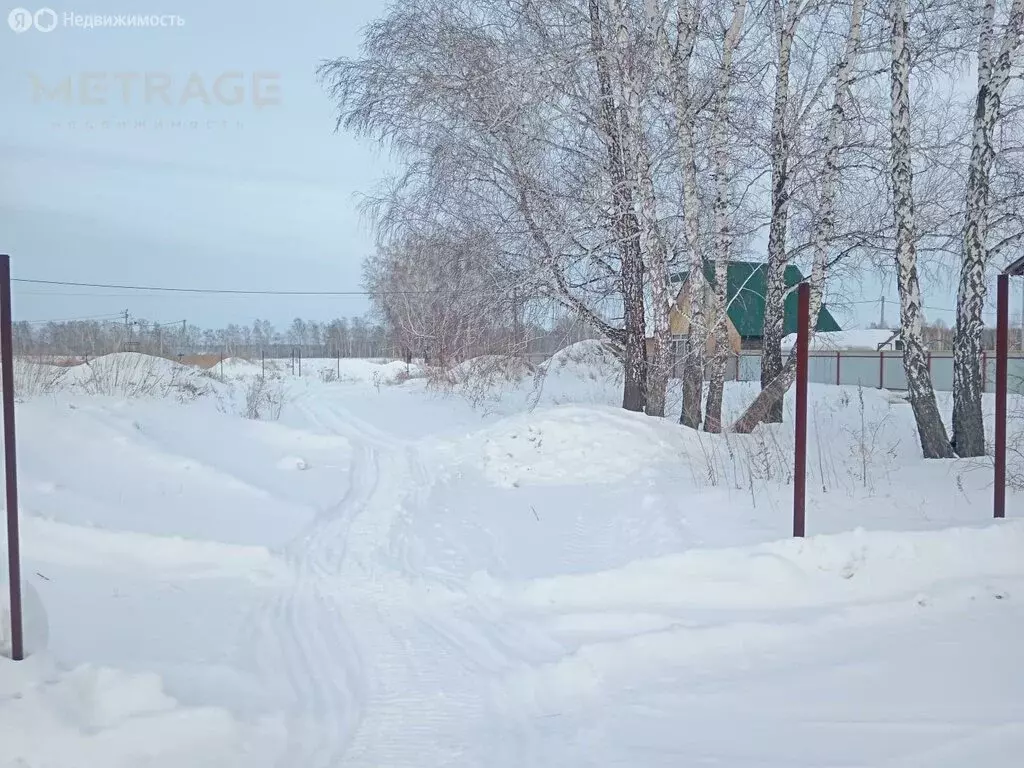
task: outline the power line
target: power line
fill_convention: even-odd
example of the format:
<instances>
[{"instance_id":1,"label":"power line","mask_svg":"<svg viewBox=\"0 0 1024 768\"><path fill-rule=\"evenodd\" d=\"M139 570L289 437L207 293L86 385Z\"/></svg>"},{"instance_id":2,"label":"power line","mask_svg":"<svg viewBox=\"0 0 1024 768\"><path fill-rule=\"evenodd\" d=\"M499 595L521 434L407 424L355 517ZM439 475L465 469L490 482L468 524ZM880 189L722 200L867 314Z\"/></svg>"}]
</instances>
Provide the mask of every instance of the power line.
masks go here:
<instances>
[{"instance_id":1,"label":"power line","mask_svg":"<svg viewBox=\"0 0 1024 768\"><path fill-rule=\"evenodd\" d=\"M379 295L426 295L434 293L448 293L444 290L404 290L375 291L353 290L331 291L317 290L227 289L137 285L96 283L20 278L12 278L12 282L39 285L154 292L222 295L277 296L354 296L365 297ZM46 292L32 295L69 296L107 296L113 297L125 294L62 294ZM836 306L874 304L879 300L845 301L836 302ZM954 313L956 308L922 305L923 309ZM987 310L987 314L992 314L993 310ZM536 298L547 298L545 295Z\"/></svg>"},{"instance_id":2,"label":"power line","mask_svg":"<svg viewBox=\"0 0 1024 768\"><path fill-rule=\"evenodd\" d=\"M110 319L119 318L123 315L120 313L107 313L109 314L80 317L50 319L30 320L25 321L19 320L17 322L32 324L61 323L62 322L75 322L93 320Z\"/></svg>"},{"instance_id":3,"label":"power line","mask_svg":"<svg viewBox=\"0 0 1024 768\"><path fill-rule=\"evenodd\" d=\"M155 286L91 283L67 281L15 278L11 282L41 285L46 285L123 290L183 293L210 294L305 296L366 296L375 295L375 292L362 291L282 290L252 290ZM429 291L390 291L386 293L429 293Z\"/></svg>"}]
</instances>

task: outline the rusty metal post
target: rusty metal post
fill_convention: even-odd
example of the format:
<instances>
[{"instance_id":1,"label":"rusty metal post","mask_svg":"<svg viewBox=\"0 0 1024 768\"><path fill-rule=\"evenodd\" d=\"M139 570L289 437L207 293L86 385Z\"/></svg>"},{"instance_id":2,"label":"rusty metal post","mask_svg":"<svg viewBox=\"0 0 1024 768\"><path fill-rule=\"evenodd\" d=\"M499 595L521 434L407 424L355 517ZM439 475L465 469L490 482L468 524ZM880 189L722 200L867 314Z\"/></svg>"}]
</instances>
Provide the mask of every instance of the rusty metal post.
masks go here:
<instances>
[{"instance_id":1,"label":"rusty metal post","mask_svg":"<svg viewBox=\"0 0 1024 768\"><path fill-rule=\"evenodd\" d=\"M879 389L884 389L884 350L879 350Z\"/></svg>"},{"instance_id":2,"label":"rusty metal post","mask_svg":"<svg viewBox=\"0 0 1024 768\"><path fill-rule=\"evenodd\" d=\"M810 285L805 282L800 284L798 291L798 309L795 432L793 531L794 537L804 537L805 533L806 463L807 443L808 360L808 340L810 325Z\"/></svg>"},{"instance_id":3,"label":"rusty metal post","mask_svg":"<svg viewBox=\"0 0 1024 768\"><path fill-rule=\"evenodd\" d=\"M837 386L841 385L841 352L837 350L836 355L836 384Z\"/></svg>"},{"instance_id":4,"label":"rusty metal post","mask_svg":"<svg viewBox=\"0 0 1024 768\"><path fill-rule=\"evenodd\" d=\"M994 489L994 518L1005 518L1006 475L1007 409L1007 389L1009 310L1009 276L1001 273L997 280L997 311L995 397L995 466Z\"/></svg>"},{"instance_id":5,"label":"rusty metal post","mask_svg":"<svg viewBox=\"0 0 1024 768\"><path fill-rule=\"evenodd\" d=\"M15 433L15 406L10 262L9 255L0 255L0 369L0 383L2 390L3 424L5 463L8 563L10 598L11 646L11 659L18 661L24 659L20 556L20 544L18 506Z\"/></svg>"}]
</instances>

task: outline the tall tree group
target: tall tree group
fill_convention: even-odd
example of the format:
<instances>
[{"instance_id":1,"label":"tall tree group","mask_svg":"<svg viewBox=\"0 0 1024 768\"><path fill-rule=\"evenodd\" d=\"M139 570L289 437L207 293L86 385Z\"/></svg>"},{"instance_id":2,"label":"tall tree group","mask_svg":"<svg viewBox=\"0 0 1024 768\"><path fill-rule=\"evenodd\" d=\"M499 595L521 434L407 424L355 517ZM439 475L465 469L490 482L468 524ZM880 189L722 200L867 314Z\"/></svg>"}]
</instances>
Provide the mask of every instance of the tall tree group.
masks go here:
<instances>
[{"instance_id":1,"label":"tall tree group","mask_svg":"<svg viewBox=\"0 0 1024 768\"><path fill-rule=\"evenodd\" d=\"M1019 66L1024 0L398 0L366 31L360 56L324 62L319 74L338 106L338 127L387 143L401 169L366 200L378 226L379 248L366 262L367 283L388 326L417 339L447 338L450 355L492 335L530 299L558 304L617 348L625 366L622 407L663 417L670 370L672 274L688 272L688 317L681 423L711 431L722 430L722 393L728 352L729 262L740 259L764 262L767 278L760 394L732 427L742 431L782 418L781 399L795 377L795 361L782 355L788 264L801 266L811 287L812 317L816 317L828 289L858 269L885 268L897 278L907 388L925 456L976 455L984 450L980 349L988 272L1020 244L1024 225L1015 207L1022 190ZM920 275L946 267L959 273L952 438L943 424L928 374ZM977 83L969 99L962 94L968 80Z\"/></svg>"}]
</instances>

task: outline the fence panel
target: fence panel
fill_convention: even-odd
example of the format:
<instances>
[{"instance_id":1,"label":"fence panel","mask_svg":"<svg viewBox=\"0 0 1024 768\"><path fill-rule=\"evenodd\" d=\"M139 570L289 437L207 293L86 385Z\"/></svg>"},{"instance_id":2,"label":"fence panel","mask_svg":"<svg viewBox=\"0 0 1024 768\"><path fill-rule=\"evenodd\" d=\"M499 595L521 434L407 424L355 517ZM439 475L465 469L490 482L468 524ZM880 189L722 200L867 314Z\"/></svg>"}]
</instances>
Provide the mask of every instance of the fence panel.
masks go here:
<instances>
[{"instance_id":1,"label":"fence panel","mask_svg":"<svg viewBox=\"0 0 1024 768\"><path fill-rule=\"evenodd\" d=\"M931 359L931 373L933 388L937 391L952 391L953 387L953 365L951 355L933 353Z\"/></svg>"},{"instance_id":2,"label":"fence panel","mask_svg":"<svg viewBox=\"0 0 1024 768\"><path fill-rule=\"evenodd\" d=\"M840 370L838 382L842 385L878 388L880 378L880 356L876 353L855 353L840 353L839 359Z\"/></svg>"},{"instance_id":3,"label":"fence panel","mask_svg":"<svg viewBox=\"0 0 1024 768\"><path fill-rule=\"evenodd\" d=\"M809 380L815 383L872 388L883 388L896 391L906 391L906 377L903 369L902 352L890 351L879 352L852 350L836 352L810 352L808 370ZM757 350L743 350L738 357L730 355L727 363L726 380L760 381L761 352ZM933 352L930 356L930 367L933 386L936 391L951 391L953 378L952 356L950 352ZM1011 353L1008 360L1008 392L1024 395L1024 353ZM985 392L994 392L995 364L994 352L985 352ZM685 343L676 343L672 376L681 377L685 356Z\"/></svg>"},{"instance_id":4,"label":"fence panel","mask_svg":"<svg viewBox=\"0 0 1024 768\"><path fill-rule=\"evenodd\" d=\"M902 352L883 352L883 365L882 388L897 391L907 390L907 382L903 365Z\"/></svg>"},{"instance_id":5,"label":"fence panel","mask_svg":"<svg viewBox=\"0 0 1024 768\"><path fill-rule=\"evenodd\" d=\"M829 354L824 355L820 354L812 353L808 355L808 381L815 383L836 384L836 359L835 355Z\"/></svg>"}]
</instances>

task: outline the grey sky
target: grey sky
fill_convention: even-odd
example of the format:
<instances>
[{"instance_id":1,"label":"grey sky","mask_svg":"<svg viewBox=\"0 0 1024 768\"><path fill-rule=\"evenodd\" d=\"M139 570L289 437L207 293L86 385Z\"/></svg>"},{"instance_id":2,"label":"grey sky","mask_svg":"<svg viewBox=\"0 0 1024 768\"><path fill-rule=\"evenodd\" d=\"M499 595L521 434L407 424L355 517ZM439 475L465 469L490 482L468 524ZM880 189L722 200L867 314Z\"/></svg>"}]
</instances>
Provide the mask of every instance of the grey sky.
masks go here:
<instances>
[{"instance_id":1,"label":"grey sky","mask_svg":"<svg viewBox=\"0 0 1024 768\"><path fill-rule=\"evenodd\" d=\"M0 32L0 98L5 107L0 125L0 247L13 255L15 276L75 281L220 287L343 290L360 288L360 264L373 239L356 211L356 192L370 190L388 165L380 149L333 132L333 107L313 76L320 59L356 52L361 28L382 10L380 2L214 3L190 0L138 3L93 0L71 6L51 5L58 14L176 14L186 21L183 27L84 29L59 26L52 32L13 33L5 23L11 7L4 7ZM28 320L96 315L125 309L156 320L188 319L201 324L244 322L263 316L281 325L296 314L319 319L364 312L367 303L361 298L318 299L198 297L17 285L15 315ZM171 99L178 103L191 73L197 73L208 93L219 74L232 71L280 74L280 104L254 108L248 81L245 103L204 105L198 97L183 106L145 105L140 82L127 105L113 73L165 73L172 78ZM82 73L108 73L108 87L100 105L82 105L78 86ZM74 84L71 105L48 97L34 98L32 76L52 89L70 75ZM199 121L199 129L169 125L174 121Z\"/></svg>"},{"instance_id":2,"label":"grey sky","mask_svg":"<svg viewBox=\"0 0 1024 768\"><path fill-rule=\"evenodd\" d=\"M0 104L0 250L12 253L15 277L91 282L245 289L359 290L361 261L372 245L372 236L356 209L357 193L370 191L390 165L382 149L333 132L333 107L313 76L319 60L356 53L361 29L385 8L384 0L210 3L199 0L158 0L146 4L97 0L81 5L51 6L59 15L173 14L185 20L182 27L31 30L17 35L0 20ZM321 298L195 296L19 285L15 289L15 317L32 320L113 314L124 309L156 321L188 320L203 325L250 322L260 316L281 326L297 315L320 320L361 313L368 308L363 297ZM125 104L118 73L169 75L171 99L179 101L193 72L208 93L220 75L231 72L279 74L281 104L255 108L248 79L244 103L230 106L193 99L185 105L144 104L141 82L132 81L131 102ZM863 325L878 317L878 294L894 298L892 286L871 278L843 290L854 303L841 318L847 325ZM97 105L82 104L81 74L105 75L106 88ZM71 104L34 93L33 76L51 90L68 77L74 82ZM948 285L924 286L927 305L951 308L954 299ZM952 312L933 309L927 315L953 321ZM896 304L889 304L887 320L895 320ZM197 121L198 129L171 125Z\"/></svg>"}]
</instances>

